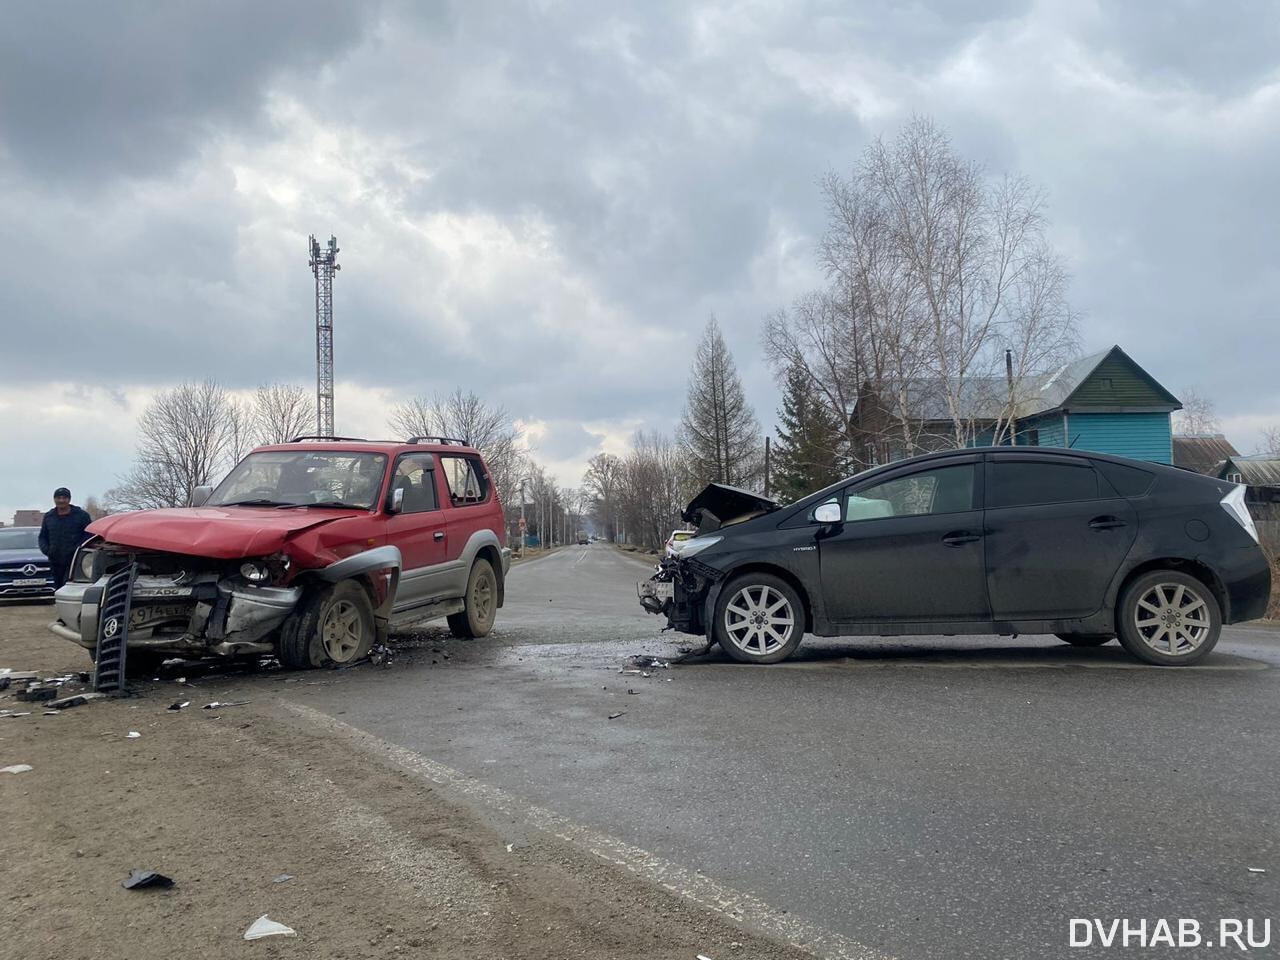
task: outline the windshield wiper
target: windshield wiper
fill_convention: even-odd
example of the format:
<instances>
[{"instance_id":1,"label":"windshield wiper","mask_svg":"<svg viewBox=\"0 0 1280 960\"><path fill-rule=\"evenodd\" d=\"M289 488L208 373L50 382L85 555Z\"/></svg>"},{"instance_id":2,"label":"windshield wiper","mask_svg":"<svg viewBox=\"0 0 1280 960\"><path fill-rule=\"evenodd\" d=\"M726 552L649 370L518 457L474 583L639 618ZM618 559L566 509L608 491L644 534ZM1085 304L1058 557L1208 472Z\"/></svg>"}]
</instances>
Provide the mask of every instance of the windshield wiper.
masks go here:
<instances>
[{"instance_id":1,"label":"windshield wiper","mask_svg":"<svg viewBox=\"0 0 1280 960\"><path fill-rule=\"evenodd\" d=\"M332 500L309 503L297 504L302 506L313 507L338 508L364 510L370 509L366 505L353 504L338 500Z\"/></svg>"},{"instance_id":2,"label":"windshield wiper","mask_svg":"<svg viewBox=\"0 0 1280 960\"><path fill-rule=\"evenodd\" d=\"M297 504L284 502L263 498L254 498L242 500L208 505L213 506L260 506L269 507L296 506Z\"/></svg>"}]
</instances>

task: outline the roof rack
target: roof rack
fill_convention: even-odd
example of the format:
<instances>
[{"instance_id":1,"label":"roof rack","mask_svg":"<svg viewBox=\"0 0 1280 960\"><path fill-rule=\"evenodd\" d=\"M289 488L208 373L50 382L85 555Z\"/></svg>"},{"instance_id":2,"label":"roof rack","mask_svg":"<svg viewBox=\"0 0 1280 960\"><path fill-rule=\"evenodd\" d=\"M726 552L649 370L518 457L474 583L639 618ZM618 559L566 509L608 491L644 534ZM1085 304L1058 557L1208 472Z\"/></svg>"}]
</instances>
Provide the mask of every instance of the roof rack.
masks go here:
<instances>
[{"instance_id":1,"label":"roof rack","mask_svg":"<svg viewBox=\"0 0 1280 960\"><path fill-rule=\"evenodd\" d=\"M410 444L434 443L449 445L471 446L464 440L456 438L434 436L412 436L406 442Z\"/></svg>"},{"instance_id":2,"label":"roof rack","mask_svg":"<svg viewBox=\"0 0 1280 960\"><path fill-rule=\"evenodd\" d=\"M364 438L344 437L313 435L298 435L288 442L295 443L306 441L324 441L347 442L368 442Z\"/></svg>"}]
</instances>

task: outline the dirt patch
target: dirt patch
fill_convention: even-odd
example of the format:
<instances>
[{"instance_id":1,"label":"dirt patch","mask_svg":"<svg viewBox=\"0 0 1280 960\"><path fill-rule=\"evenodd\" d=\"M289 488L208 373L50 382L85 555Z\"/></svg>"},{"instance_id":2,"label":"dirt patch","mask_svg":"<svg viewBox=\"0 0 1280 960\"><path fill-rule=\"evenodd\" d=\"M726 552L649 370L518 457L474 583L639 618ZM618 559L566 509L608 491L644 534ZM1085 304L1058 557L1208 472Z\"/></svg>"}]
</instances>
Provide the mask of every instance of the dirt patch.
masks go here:
<instances>
[{"instance_id":1,"label":"dirt patch","mask_svg":"<svg viewBox=\"0 0 1280 960\"><path fill-rule=\"evenodd\" d=\"M31 764L31 772L0 775L0 805L7 812L0 842L5 894L0 916L7 956L74 958L233 956L493 958L590 958L806 957L548 836L507 849L506 837L417 778L307 723L273 696L270 679L229 676L142 685L140 696L91 703L48 717L37 703L26 717L0 719L0 765ZM52 607L0 606L0 667L63 673L88 669L84 652L44 631ZM244 943L243 933L262 913L295 929L299 936ZM160 871L177 881L173 889L124 890L121 884L134 868ZM204 703L247 700L249 704L205 710ZM0 707L16 708L11 690L3 692ZM191 706L172 712L168 705L185 699ZM322 683L327 673L298 675Z\"/></svg>"}]
</instances>

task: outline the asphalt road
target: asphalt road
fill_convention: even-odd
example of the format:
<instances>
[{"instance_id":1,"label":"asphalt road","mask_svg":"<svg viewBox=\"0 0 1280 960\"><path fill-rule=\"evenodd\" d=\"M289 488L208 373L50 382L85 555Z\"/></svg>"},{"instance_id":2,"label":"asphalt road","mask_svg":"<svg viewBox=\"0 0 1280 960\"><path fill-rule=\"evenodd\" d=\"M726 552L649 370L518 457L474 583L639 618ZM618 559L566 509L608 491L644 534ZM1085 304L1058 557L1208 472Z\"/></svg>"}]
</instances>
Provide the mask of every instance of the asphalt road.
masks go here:
<instances>
[{"instance_id":1,"label":"asphalt road","mask_svg":"<svg viewBox=\"0 0 1280 960\"><path fill-rule=\"evenodd\" d=\"M1280 956L1280 860L1276 788L1280 781L1280 634L1257 628L1228 629L1217 651L1198 668L1153 668L1133 662L1117 645L1077 650L1050 638L807 639L794 660L770 667L738 665L718 654L644 675L618 673L631 654L671 655L690 638L659 633L662 621L640 611L633 588L647 567L605 545L566 550L512 569L499 628L489 640L461 642L434 628L401 646L400 658L386 670L350 671L345 683L293 689L309 706L521 798L676 862L886 956L906 958L1109 956L1130 950L1070 949L1070 918L1197 919L1215 933L1220 918L1271 919L1272 947L1252 955ZM1135 951L1145 957L1175 954L1155 948Z\"/></svg>"}]
</instances>

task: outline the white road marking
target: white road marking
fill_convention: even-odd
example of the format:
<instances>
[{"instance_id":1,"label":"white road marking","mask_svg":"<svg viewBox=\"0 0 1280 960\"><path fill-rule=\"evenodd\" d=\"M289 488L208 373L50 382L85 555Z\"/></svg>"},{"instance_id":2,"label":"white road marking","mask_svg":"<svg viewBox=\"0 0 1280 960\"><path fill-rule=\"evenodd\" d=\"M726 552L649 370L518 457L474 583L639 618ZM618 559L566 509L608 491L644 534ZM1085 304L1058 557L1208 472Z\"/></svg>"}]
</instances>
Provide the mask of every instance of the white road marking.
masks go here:
<instances>
[{"instance_id":1,"label":"white road marking","mask_svg":"<svg viewBox=\"0 0 1280 960\"><path fill-rule=\"evenodd\" d=\"M587 555L587 551L583 550L582 552L574 563L574 566L578 565Z\"/></svg>"},{"instance_id":2,"label":"white road marking","mask_svg":"<svg viewBox=\"0 0 1280 960\"><path fill-rule=\"evenodd\" d=\"M284 701L286 708L310 722L346 738L356 746L475 803L572 844L609 863L619 866L696 904L738 922L745 923L774 938L832 960L889 960L893 958L808 922L776 910L754 896L734 890L706 876L616 838L577 823L438 762L377 737L311 707Z\"/></svg>"}]
</instances>

